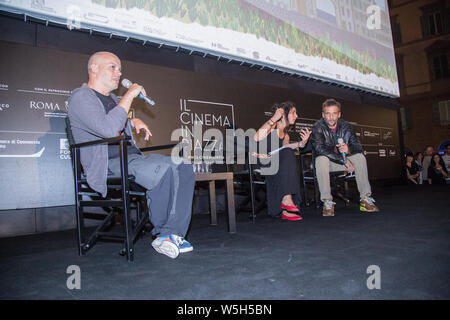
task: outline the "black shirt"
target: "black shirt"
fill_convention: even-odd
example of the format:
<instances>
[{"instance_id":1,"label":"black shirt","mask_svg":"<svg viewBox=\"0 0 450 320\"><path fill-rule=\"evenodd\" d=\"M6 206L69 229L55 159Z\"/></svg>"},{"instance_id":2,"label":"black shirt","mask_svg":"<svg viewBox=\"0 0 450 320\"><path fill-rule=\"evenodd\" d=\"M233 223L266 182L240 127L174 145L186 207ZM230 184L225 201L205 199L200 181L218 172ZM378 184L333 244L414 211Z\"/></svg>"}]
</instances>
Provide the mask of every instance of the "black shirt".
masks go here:
<instances>
[{"instance_id":1,"label":"black shirt","mask_svg":"<svg viewBox=\"0 0 450 320\"><path fill-rule=\"evenodd\" d=\"M415 161L412 161L411 163L411 167L409 168L408 166L406 167L410 175L415 175L418 171L419 173L420 169L418 165Z\"/></svg>"},{"instance_id":2,"label":"black shirt","mask_svg":"<svg viewBox=\"0 0 450 320\"><path fill-rule=\"evenodd\" d=\"M108 114L113 108L117 107L117 105L113 98L109 95L107 96L100 93L94 90L94 91L103 104L106 113ZM120 149L119 145L113 144L115 145L108 145L108 155L109 159L115 158L120 156ZM128 155L133 154L138 154L140 153L139 149L138 149L133 145L128 144L127 147L127 153ZM123 130L122 133L128 136Z\"/></svg>"}]
</instances>

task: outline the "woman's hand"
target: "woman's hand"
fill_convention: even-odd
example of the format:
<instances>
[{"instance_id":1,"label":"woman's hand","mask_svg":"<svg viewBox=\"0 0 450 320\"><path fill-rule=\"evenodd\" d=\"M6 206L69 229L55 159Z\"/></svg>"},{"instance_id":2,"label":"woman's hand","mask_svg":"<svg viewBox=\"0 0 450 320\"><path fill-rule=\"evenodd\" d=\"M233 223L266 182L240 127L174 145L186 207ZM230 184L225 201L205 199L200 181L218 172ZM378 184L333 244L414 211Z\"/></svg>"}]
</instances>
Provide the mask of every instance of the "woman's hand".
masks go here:
<instances>
[{"instance_id":1,"label":"woman's hand","mask_svg":"<svg viewBox=\"0 0 450 320\"><path fill-rule=\"evenodd\" d=\"M304 141L305 145L309 138L312 132L312 131L306 128L302 128L304 129L301 129L300 134L302 141L303 143Z\"/></svg>"},{"instance_id":2,"label":"woman's hand","mask_svg":"<svg viewBox=\"0 0 450 320\"><path fill-rule=\"evenodd\" d=\"M284 110L281 108L279 108L279 110L278 108L270 119L273 123L277 122L278 121L282 118L284 114Z\"/></svg>"},{"instance_id":3,"label":"woman's hand","mask_svg":"<svg viewBox=\"0 0 450 320\"><path fill-rule=\"evenodd\" d=\"M298 147L303 148L305 147L307 143L312 132L312 131L306 128L302 128L300 132L301 141L299 142Z\"/></svg>"}]
</instances>

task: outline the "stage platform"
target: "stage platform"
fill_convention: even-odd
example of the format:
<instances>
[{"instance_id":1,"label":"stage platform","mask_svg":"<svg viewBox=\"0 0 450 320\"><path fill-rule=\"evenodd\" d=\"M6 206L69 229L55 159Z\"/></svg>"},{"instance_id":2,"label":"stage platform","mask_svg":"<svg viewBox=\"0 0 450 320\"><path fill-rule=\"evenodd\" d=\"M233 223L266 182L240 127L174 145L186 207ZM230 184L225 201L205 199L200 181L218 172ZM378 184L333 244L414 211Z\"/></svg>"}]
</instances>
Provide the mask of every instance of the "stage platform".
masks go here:
<instances>
[{"instance_id":1,"label":"stage platform","mask_svg":"<svg viewBox=\"0 0 450 320\"><path fill-rule=\"evenodd\" d=\"M227 214L219 214L219 226L209 226L209 215L194 215L187 238L194 246L194 252L182 254L174 260L155 252L150 245L151 236L148 232L136 244L135 261L130 263L118 254L121 244L100 242L86 256L78 257L75 230L0 239L0 299L99 299L200 300L267 299L271 300L342 299L450 299L450 231L449 186L394 186L374 187L374 196L382 212L362 215L355 203L346 208L342 202L337 202L335 217L322 217L319 211L309 208L304 211L303 221L293 222L268 217L265 212L258 213L255 223L250 222L248 212L237 213L237 233L229 234L227 227ZM67 286L67 268L72 265L79 266L81 274L81 289L70 290ZM373 266L379 267L379 288L369 289L367 284L375 284Z\"/></svg>"}]
</instances>

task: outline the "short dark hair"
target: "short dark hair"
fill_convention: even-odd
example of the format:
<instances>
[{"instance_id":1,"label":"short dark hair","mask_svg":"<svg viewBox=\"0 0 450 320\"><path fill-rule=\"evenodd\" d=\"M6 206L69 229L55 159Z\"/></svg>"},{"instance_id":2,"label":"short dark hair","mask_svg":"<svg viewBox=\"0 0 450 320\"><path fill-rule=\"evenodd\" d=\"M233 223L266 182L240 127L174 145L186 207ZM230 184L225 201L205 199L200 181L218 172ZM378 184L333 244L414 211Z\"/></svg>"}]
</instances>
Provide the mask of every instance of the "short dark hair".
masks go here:
<instances>
[{"instance_id":1,"label":"short dark hair","mask_svg":"<svg viewBox=\"0 0 450 320\"><path fill-rule=\"evenodd\" d=\"M334 99L330 98L330 99L325 100L322 105L322 110L323 112L326 107L335 106L337 106L339 110L340 113L341 111L341 104L337 101Z\"/></svg>"}]
</instances>

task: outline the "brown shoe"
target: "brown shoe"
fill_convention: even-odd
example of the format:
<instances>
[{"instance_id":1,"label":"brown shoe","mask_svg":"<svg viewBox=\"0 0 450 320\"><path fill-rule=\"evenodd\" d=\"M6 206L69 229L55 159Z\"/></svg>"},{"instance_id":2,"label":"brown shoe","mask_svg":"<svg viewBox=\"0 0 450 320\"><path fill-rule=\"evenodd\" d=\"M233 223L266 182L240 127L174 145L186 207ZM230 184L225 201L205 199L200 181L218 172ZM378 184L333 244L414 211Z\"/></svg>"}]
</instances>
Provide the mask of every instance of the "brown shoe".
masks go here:
<instances>
[{"instance_id":1,"label":"brown shoe","mask_svg":"<svg viewBox=\"0 0 450 320\"><path fill-rule=\"evenodd\" d=\"M363 212L379 212L379 208L375 205L375 201L372 197L368 196L364 196L360 201L360 211Z\"/></svg>"},{"instance_id":2,"label":"brown shoe","mask_svg":"<svg viewBox=\"0 0 450 320\"><path fill-rule=\"evenodd\" d=\"M334 216L334 210L335 202L334 202L330 200L326 200L323 202L323 206L322 215L325 216Z\"/></svg>"}]
</instances>

